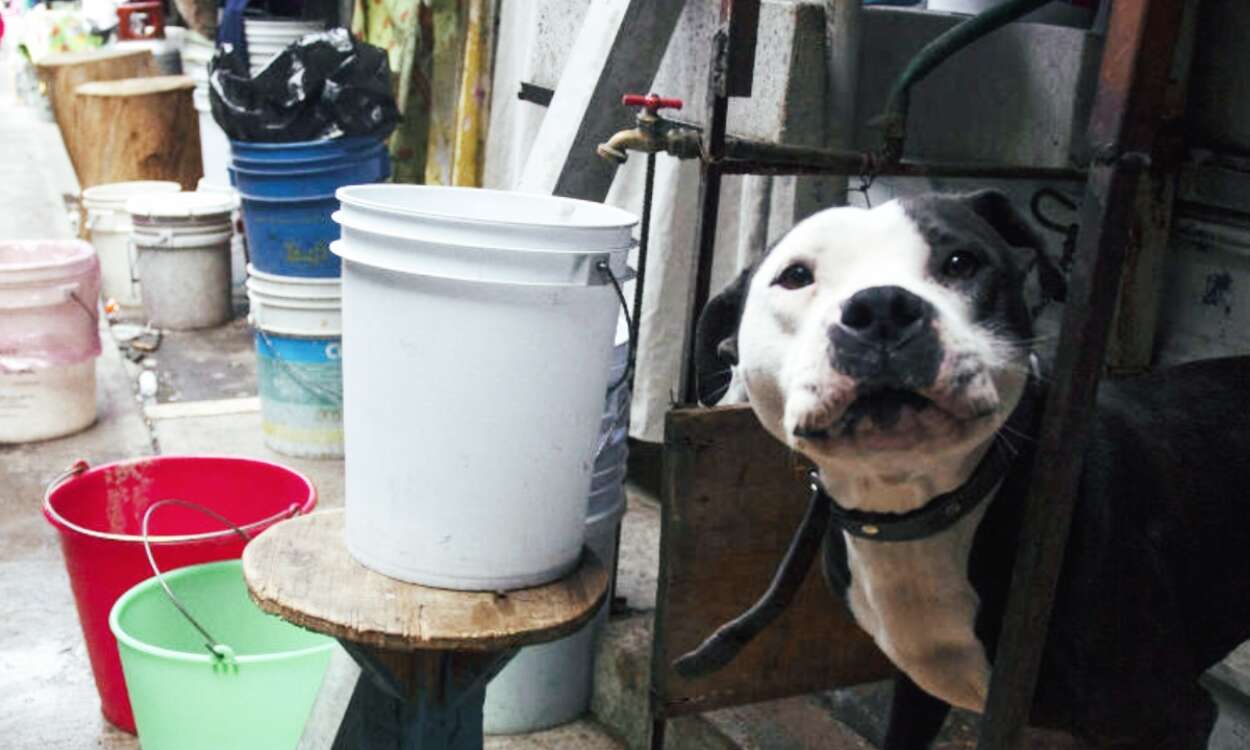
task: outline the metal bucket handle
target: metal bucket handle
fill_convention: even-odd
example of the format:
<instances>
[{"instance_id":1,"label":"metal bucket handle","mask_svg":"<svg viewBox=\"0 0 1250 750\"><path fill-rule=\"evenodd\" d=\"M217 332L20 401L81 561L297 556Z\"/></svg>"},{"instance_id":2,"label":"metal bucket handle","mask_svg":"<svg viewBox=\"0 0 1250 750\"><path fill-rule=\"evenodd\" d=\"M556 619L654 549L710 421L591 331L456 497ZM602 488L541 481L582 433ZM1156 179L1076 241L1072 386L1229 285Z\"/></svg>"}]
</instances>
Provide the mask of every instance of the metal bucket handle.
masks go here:
<instances>
[{"instance_id":1,"label":"metal bucket handle","mask_svg":"<svg viewBox=\"0 0 1250 750\"><path fill-rule=\"evenodd\" d=\"M173 605L205 640L204 645L211 655L213 671L237 673L238 667L234 650L216 639L194 618L173 592L164 577L155 560L148 530L151 517L158 508L170 505L176 505L203 513L229 527L246 541L250 541L252 536L221 514L201 504L175 498L166 498L153 503L146 508L142 521L141 532L144 549L155 578ZM299 514L299 504L292 503L284 514L289 518Z\"/></svg>"}]
</instances>

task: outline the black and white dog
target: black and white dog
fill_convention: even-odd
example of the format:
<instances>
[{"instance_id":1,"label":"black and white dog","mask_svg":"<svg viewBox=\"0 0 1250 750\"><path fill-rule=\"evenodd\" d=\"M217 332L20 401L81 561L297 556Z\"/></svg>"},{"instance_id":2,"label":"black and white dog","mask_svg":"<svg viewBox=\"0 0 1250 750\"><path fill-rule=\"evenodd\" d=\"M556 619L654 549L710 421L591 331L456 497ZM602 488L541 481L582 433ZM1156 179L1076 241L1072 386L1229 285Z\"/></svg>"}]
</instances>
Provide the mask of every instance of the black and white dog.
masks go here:
<instances>
[{"instance_id":1,"label":"black and white dog","mask_svg":"<svg viewBox=\"0 0 1250 750\"><path fill-rule=\"evenodd\" d=\"M885 749L927 748L951 706L982 711L1001 626L1021 523L1027 473L1045 388L1033 350L1034 335L1022 288L1031 262L1054 297L1062 283L1037 237L1000 192L904 198L870 209L831 208L800 223L762 259L707 305L697 339L701 389L707 403L747 400L770 433L814 462L835 523L824 539L825 575L857 620L899 669ZM1063 729L1100 747L1191 750L1204 747L1215 718L1214 704L1196 681L1202 672L1250 636L1250 357L1192 363L1134 379L1105 382L1100 391L1032 716L1033 724Z\"/></svg>"}]
</instances>

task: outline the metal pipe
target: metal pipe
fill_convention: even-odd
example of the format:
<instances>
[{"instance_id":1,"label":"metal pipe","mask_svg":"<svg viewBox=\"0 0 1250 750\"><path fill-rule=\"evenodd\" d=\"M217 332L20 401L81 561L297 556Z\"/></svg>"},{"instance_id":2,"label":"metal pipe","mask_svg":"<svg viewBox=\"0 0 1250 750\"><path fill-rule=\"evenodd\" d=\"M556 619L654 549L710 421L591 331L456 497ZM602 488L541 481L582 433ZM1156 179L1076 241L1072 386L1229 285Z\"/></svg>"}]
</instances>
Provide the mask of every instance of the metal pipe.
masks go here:
<instances>
[{"instance_id":1,"label":"metal pipe","mask_svg":"<svg viewBox=\"0 0 1250 750\"><path fill-rule=\"evenodd\" d=\"M636 363L637 353L640 348L640 335L650 231L650 222L653 197L656 157L655 152L647 153L639 246L636 267L633 312L630 335L634 345L628 365L630 369L630 389L633 390L633 383L637 373Z\"/></svg>"},{"instance_id":2,"label":"metal pipe","mask_svg":"<svg viewBox=\"0 0 1250 750\"><path fill-rule=\"evenodd\" d=\"M1048 0L1007 0L953 27L924 46L910 61L891 87L884 110L873 122L882 129L885 142L884 157L889 161L901 159L906 131L910 89L952 55L999 28L1052 1Z\"/></svg>"}]
</instances>

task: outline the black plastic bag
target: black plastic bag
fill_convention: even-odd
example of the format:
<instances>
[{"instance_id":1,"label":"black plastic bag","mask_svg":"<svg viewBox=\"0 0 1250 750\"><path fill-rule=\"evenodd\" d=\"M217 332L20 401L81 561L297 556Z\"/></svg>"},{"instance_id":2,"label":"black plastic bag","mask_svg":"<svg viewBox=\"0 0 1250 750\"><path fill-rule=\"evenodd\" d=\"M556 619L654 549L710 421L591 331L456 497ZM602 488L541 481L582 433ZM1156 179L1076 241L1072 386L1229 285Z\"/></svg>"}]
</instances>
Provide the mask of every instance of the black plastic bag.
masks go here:
<instances>
[{"instance_id":1,"label":"black plastic bag","mask_svg":"<svg viewBox=\"0 0 1250 750\"><path fill-rule=\"evenodd\" d=\"M225 44L216 53L210 65L210 99L213 117L231 139L252 142L292 142L351 136L387 137L395 128L400 118L391 88L388 58L382 49L354 39L344 28L303 36L272 60L255 78L250 77L247 56Z\"/></svg>"}]
</instances>

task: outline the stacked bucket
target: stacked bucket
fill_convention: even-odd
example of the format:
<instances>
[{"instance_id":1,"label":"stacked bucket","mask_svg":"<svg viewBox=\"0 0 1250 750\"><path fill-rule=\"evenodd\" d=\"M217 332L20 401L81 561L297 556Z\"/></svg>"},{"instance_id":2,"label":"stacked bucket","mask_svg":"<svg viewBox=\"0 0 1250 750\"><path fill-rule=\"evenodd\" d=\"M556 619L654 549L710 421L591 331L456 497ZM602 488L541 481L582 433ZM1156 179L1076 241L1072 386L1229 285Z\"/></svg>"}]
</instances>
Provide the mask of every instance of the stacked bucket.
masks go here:
<instances>
[{"instance_id":1,"label":"stacked bucket","mask_svg":"<svg viewBox=\"0 0 1250 750\"><path fill-rule=\"evenodd\" d=\"M244 21L244 32L247 44L250 73L254 77L275 57L291 44L306 34L324 31L325 25L320 21L308 21L292 19L273 19L249 18Z\"/></svg>"},{"instance_id":2,"label":"stacked bucket","mask_svg":"<svg viewBox=\"0 0 1250 750\"><path fill-rule=\"evenodd\" d=\"M341 263L328 249L339 233L330 216L338 206L334 191L341 186L378 182L389 175L389 157L383 140L366 138L342 138L298 143L264 143L232 142L230 175L240 195L250 254L247 289L258 360L257 373L265 444L277 452L300 457L327 458L343 456L341 361Z\"/></svg>"},{"instance_id":3,"label":"stacked bucket","mask_svg":"<svg viewBox=\"0 0 1250 750\"><path fill-rule=\"evenodd\" d=\"M624 497L628 345L614 341L620 303L614 286L624 278L636 217L604 205L556 197L473 189L407 185L369 185L339 189L341 238L331 248L343 259L344 341L351 354L344 364L346 459L346 544L353 557L364 566L397 579L440 588L496 592L545 584L567 575L580 564L585 544L605 566L613 566ZM589 702L594 638L606 614L606 606L585 629L564 640L524 650L487 688L483 727L493 733L523 732L563 723L582 713Z\"/></svg>"}]
</instances>

